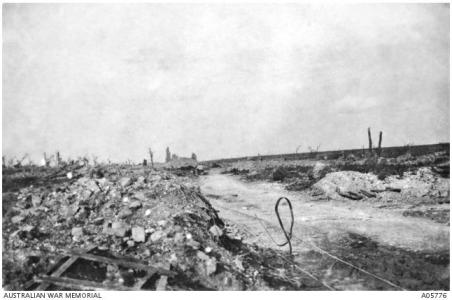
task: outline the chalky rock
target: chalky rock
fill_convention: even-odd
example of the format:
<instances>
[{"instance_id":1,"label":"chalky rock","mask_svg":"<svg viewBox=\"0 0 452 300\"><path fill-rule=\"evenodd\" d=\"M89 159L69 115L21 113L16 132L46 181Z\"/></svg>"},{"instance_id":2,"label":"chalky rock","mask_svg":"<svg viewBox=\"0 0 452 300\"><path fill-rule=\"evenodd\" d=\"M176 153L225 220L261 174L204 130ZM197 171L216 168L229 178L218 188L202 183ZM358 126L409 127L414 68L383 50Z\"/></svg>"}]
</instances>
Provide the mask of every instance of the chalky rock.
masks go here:
<instances>
[{"instance_id":1,"label":"chalky rock","mask_svg":"<svg viewBox=\"0 0 452 300\"><path fill-rule=\"evenodd\" d=\"M208 230L216 237L219 237L223 235L223 232L218 226L214 225Z\"/></svg>"},{"instance_id":2,"label":"chalky rock","mask_svg":"<svg viewBox=\"0 0 452 300\"><path fill-rule=\"evenodd\" d=\"M124 177L119 180L119 184L124 188L132 184L132 179L129 177Z\"/></svg>"},{"instance_id":3,"label":"chalky rock","mask_svg":"<svg viewBox=\"0 0 452 300\"><path fill-rule=\"evenodd\" d=\"M143 227L133 227L132 230L132 239L136 242L145 242L145 231Z\"/></svg>"}]
</instances>

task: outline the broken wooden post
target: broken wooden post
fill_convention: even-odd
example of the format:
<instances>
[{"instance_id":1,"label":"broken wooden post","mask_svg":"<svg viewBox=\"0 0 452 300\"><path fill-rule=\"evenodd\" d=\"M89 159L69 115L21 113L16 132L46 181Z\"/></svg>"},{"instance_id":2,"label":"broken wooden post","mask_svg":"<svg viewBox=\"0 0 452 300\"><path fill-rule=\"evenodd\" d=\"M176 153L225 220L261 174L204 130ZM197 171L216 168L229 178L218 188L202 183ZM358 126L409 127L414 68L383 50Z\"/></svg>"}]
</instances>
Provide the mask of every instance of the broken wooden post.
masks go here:
<instances>
[{"instance_id":1,"label":"broken wooden post","mask_svg":"<svg viewBox=\"0 0 452 300\"><path fill-rule=\"evenodd\" d=\"M154 168L153 157L153 153L150 147L149 149L149 153L150 157L151 167Z\"/></svg>"},{"instance_id":2,"label":"broken wooden post","mask_svg":"<svg viewBox=\"0 0 452 300\"><path fill-rule=\"evenodd\" d=\"M379 135L378 150L378 156L381 156L381 153L382 149L381 151L382 137L382 131L380 131Z\"/></svg>"},{"instance_id":3,"label":"broken wooden post","mask_svg":"<svg viewBox=\"0 0 452 300\"><path fill-rule=\"evenodd\" d=\"M171 154L168 146L166 149L166 155L165 162L167 163L171 161Z\"/></svg>"},{"instance_id":4,"label":"broken wooden post","mask_svg":"<svg viewBox=\"0 0 452 300\"><path fill-rule=\"evenodd\" d=\"M57 151L56 154L56 162L57 166L60 166L61 162L61 157L59 151Z\"/></svg>"},{"instance_id":5,"label":"broken wooden post","mask_svg":"<svg viewBox=\"0 0 452 300\"><path fill-rule=\"evenodd\" d=\"M369 146L369 152L372 153L372 144L371 131L369 126L368 130L368 134Z\"/></svg>"},{"instance_id":6,"label":"broken wooden post","mask_svg":"<svg viewBox=\"0 0 452 300\"><path fill-rule=\"evenodd\" d=\"M2 156L2 167L4 168L6 165L6 157L4 156Z\"/></svg>"}]
</instances>

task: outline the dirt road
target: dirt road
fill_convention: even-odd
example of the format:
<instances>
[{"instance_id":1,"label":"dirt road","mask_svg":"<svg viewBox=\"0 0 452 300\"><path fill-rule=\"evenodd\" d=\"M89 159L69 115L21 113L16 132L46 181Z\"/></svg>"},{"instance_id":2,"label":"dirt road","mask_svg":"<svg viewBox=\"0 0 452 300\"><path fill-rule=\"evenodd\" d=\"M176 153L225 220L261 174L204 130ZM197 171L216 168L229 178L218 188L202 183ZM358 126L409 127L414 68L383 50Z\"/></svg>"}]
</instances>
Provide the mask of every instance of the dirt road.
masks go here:
<instances>
[{"instance_id":1,"label":"dirt road","mask_svg":"<svg viewBox=\"0 0 452 300\"><path fill-rule=\"evenodd\" d=\"M284 241L274 210L275 201L283 195L292 201L295 219L293 244L294 248L295 261L325 282L337 289L395 289L397 285L407 289L418 289L430 287L431 276L436 280L447 280L449 271L449 260L445 261L443 256L449 253L449 227L426 219L403 217L399 211L375 208L367 203L347 200L341 201L316 201L306 193L286 191L279 183L258 182L243 182L236 176L221 174L217 172L200 178L201 190L209 199L215 208L219 210L221 217L234 223L247 232L246 241L268 247L277 247L270 236L278 242ZM385 274L374 274L385 279L390 278L399 284L391 285L380 280L349 267L339 266L336 260L324 253L319 254L317 246L343 259L347 258L364 269ZM394 262L385 261L386 267L372 266L375 262L366 262L374 256L379 260L391 259L395 256L401 257L401 267L395 271L388 270ZM280 210L288 228L289 216L288 207L281 206ZM428 257L440 253L441 263L431 262ZM412 268L427 268L427 272L414 272ZM399 280L400 275L404 280Z\"/></svg>"}]
</instances>

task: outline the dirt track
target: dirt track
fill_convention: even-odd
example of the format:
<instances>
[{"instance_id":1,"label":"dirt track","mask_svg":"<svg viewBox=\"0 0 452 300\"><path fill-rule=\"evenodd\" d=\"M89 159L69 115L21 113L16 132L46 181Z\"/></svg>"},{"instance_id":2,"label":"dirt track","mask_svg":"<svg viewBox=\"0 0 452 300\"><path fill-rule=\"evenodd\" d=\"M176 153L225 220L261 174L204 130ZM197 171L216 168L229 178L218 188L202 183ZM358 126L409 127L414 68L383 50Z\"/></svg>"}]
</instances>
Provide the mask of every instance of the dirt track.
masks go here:
<instances>
[{"instance_id":1,"label":"dirt track","mask_svg":"<svg viewBox=\"0 0 452 300\"><path fill-rule=\"evenodd\" d=\"M394 287L347 267L337 265L334 260L323 254L319 256L313 244L355 264L383 278L390 278L403 288L412 289L431 287L431 276L437 281L445 280L441 288L448 288L443 285L448 283L449 262L444 260L449 252L449 227L426 219L407 217L403 217L400 211L374 208L367 203L352 201L316 201L306 193L285 191L281 184L264 182L254 183L240 181L238 177L216 173L201 178L200 183L202 191L219 211L221 217L236 224L246 232L246 241L269 247L277 247L268 234L266 230L279 242L284 241L274 211L274 204L279 197L286 196L292 201L295 219L293 244L296 262L324 281L338 289L396 289ZM282 218L288 222L289 216L287 207L281 207ZM393 256L401 259L400 267L396 266L398 262L389 262ZM375 263L388 264L381 271L379 266L371 266ZM432 256L438 256L441 262L430 262ZM367 262L375 255L379 262ZM396 270L390 270L392 264Z\"/></svg>"}]
</instances>

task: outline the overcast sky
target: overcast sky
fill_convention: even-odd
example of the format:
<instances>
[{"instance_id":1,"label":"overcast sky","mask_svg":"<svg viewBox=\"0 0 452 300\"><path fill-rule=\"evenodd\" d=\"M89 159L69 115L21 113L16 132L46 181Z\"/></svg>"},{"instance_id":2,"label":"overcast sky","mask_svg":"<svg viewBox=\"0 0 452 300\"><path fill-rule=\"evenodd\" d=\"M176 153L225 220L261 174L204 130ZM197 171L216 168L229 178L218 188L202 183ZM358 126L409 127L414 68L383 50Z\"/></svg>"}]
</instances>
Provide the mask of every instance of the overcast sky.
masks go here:
<instances>
[{"instance_id":1,"label":"overcast sky","mask_svg":"<svg viewBox=\"0 0 452 300\"><path fill-rule=\"evenodd\" d=\"M195 152L200 160L261 154L292 153L299 145L302 152L321 143L320 150L359 148L367 143L367 126L372 128L375 141L379 130L383 130L383 146L449 142L449 4L402 4L322 6L299 5L246 5L72 4L3 4L3 87L2 116L3 154L9 156L28 153L37 161L43 152L61 151L63 157L93 154L103 159L140 161L146 155L149 145L153 148L157 160L163 161L166 146L182 157Z\"/></svg>"}]
</instances>

